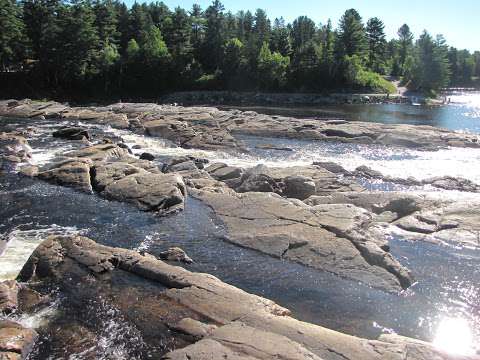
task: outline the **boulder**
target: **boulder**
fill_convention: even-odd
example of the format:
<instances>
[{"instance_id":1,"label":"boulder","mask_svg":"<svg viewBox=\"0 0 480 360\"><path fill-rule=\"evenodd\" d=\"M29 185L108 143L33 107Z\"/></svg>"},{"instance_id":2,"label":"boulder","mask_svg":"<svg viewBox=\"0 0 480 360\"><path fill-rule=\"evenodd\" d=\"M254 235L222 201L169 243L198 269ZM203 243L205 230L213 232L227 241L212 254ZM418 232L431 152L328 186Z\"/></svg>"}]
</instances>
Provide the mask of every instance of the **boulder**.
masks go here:
<instances>
[{"instance_id":1,"label":"boulder","mask_svg":"<svg viewBox=\"0 0 480 360\"><path fill-rule=\"evenodd\" d=\"M160 252L159 257L160 259L170 261L187 263L188 264L193 263L193 260L187 255L183 249L176 247L172 247L166 250L167 251Z\"/></svg>"},{"instance_id":2,"label":"boulder","mask_svg":"<svg viewBox=\"0 0 480 360\"><path fill-rule=\"evenodd\" d=\"M0 320L0 359L25 359L30 352L38 335L33 329L29 329L24 327L18 323L8 320Z\"/></svg>"},{"instance_id":3,"label":"boulder","mask_svg":"<svg viewBox=\"0 0 480 360\"><path fill-rule=\"evenodd\" d=\"M64 127L52 133L53 137L65 139L70 140L82 140L84 139L89 140L90 136L87 130L83 128L79 127Z\"/></svg>"},{"instance_id":4,"label":"boulder","mask_svg":"<svg viewBox=\"0 0 480 360\"><path fill-rule=\"evenodd\" d=\"M186 195L186 188L182 178L174 174L153 173L122 162L118 162L95 167L94 178L94 184L95 188L105 198L118 201L131 203L145 211L153 211L161 215L167 215L183 209Z\"/></svg>"},{"instance_id":5,"label":"boulder","mask_svg":"<svg viewBox=\"0 0 480 360\"><path fill-rule=\"evenodd\" d=\"M231 166L223 166L216 168L215 169L213 164L212 166L208 167L206 170L213 178L217 180L222 181L230 180L240 178L243 173L243 169ZM212 171L212 167L214 168Z\"/></svg>"},{"instance_id":6,"label":"boulder","mask_svg":"<svg viewBox=\"0 0 480 360\"><path fill-rule=\"evenodd\" d=\"M155 160L155 156L149 153L145 152L143 153L138 157L142 160L146 160L151 161Z\"/></svg>"},{"instance_id":7,"label":"boulder","mask_svg":"<svg viewBox=\"0 0 480 360\"><path fill-rule=\"evenodd\" d=\"M298 199L303 200L315 194L316 192L316 185L312 178L307 177L305 176L298 175L294 176L287 176L284 180L285 187L283 192L285 196Z\"/></svg>"},{"instance_id":8,"label":"boulder","mask_svg":"<svg viewBox=\"0 0 480 360\"><path fill-rule=\"evenodd\" d=\"M90 162L84 160L71 158L51 165L38 171L37 177L43 180L62 185L68 186L87 193L93 193L90 175Z\"/></svg>"},{"instance_id":9,"label":"boulder","mask_svg":"<svg viewBox=\"0 0 480 360\"><path fill-rule=\"evenodd\" d=\"M0 283L0 313L6 314L16 310L18 306L18 293L20 288L17 282L13 280L7 280Z\"/></svg>"},{"instance_id":10,"label":"boulder","mask_svg":"<svg viewBox=\"0 0 480 360\"><path fill-rule=\"evenodd\" d=\"M270 192L281 193L281 189L277 183L274 179L267 175L261 174L248 174L248 176L243 176L242 178L241 185L236 188L235 190L240 193L249 192Z\"/></svg>"}]
</instances>

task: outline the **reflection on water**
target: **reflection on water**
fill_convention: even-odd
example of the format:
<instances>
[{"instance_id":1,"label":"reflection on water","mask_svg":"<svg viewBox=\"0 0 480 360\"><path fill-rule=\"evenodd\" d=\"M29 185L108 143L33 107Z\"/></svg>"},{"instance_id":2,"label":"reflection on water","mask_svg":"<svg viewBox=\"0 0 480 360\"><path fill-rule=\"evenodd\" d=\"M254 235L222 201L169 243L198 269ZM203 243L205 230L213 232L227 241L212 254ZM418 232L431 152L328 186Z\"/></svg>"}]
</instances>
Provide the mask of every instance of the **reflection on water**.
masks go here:
<instances>
[{"instance_id":1,"label":"reflection on water","mask_svg":"<svg viewBox=\"0 0 480 360\"><path fill-rule=\"evenodd\" d=\"M447 318L442 319L437 329L433 343L438 348L454 355L475 355L475 350L473 346L473 335L470 326L466 320L461 318Z\"/></svg>"},{"instance_id":2,"label":"reflection on water","mask_svg":"<svg viewBox=\"0 0 480 360\"><path fill-rule=\"evenodd\" d=\"M446 94L447 99L450 98L450 104L446 106L414 106L406 104L373 104L369 105L357 104L352 104L310 107L285 108L277 107L233 107L237 109L253 110L260 113L289 116L301 118L330 118L351 120L355 121L376 122L392 124L430 125L449 129L480 133L480 92L452 92Z\"/></svg>"}]
</instances>

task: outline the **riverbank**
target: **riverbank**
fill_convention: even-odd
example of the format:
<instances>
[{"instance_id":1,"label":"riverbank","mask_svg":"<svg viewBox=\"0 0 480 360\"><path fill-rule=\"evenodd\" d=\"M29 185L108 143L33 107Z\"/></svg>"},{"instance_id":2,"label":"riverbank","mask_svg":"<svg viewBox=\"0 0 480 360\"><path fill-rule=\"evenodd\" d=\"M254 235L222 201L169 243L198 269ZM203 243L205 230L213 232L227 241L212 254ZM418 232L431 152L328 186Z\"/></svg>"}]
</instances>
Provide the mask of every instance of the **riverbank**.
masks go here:
<instances>
[{"instance_id":1,"label":"riverbank","mask_svg":"<svg viewBox=\"0 0 480 360\"><path fill-rule=\"evenodd\" d=\"M213 108L121 103L103 107L71 107L63 104L8 100L0 103L3 131L0 141L6 192L1 191L4 215L33 207L43 222L64 221L63 226L99 227L90 237L105 245L125 248L136 231L141 231L140 243L132 244L133 250L114 249L75 235L51 238L42 244L22 271L20 279L42 296L57 288L51 300L64 299L57 316L38 332L42 338L34 353L39 358L49 350L80 353L96 345L105 333L105 320L124 324L139 348L126 340L125 357L140 358L145 355L175 359L202 354L271 359L278 355L278 348L290 358L353 359L409 359L454 358L432 345L398 337L383 336L378 340L367 340L358 329L353 337L293 319L285 308L241 290L262 294L269 290L260 284L267 277L281 288L268 294L276 301L277 296L293 312L316 323L325 321L323 312L307 314L298 294L309 285L309 292L330 289L351 289L351 298L339 295L332 305L319 297L310 301L319 305L339 308L339 315L325 314L335 329L355 322L348 318L365 314L367 308L374 311L362 326L379 320L386 328L394 318L406 317L413 309L392 314L393 308L409 305L425 281L413 255L399 256L396 243L388 239L394 236L430 244L434 250L450 246L476 248L480 185L473 180L444 176L413 178L389 175L361 165L346 169L337 162L318 160L300 164L260 161L257 154L293 154L316 144L326 144L341 155L348 149L382 155L397 151L406 162L412 151L432 153L467 148L471 157L478 149L478 135L458 133L427 126L388 125L332 120L316 121ZM210 276L196 274L195 267L215 273L221 267L222 280L235 274L236 289ZM165 248L167 235L169 244L187 249L187 255ZM190 270L173 268L152 256L165 258ZM476 283L473 272L466 270L464 282ZM90 314L84 321L67 316L80 312ZM330 280L308 285L320 273ZM22 220L11 216L5 231ZM77 191L55 193L60 185ZM366 301L363 296L374 293L376 300ZM23 182L29 197L16 187ZM444 291L436 282L425 286ZM175 261L186 261L189 255L195 263L183 264ZM463 254L462 265L469 263L467 253ZM256 342L258 336L269 341ZM441 263L432 264L438 271ZM415 246L406 242L405 249ZM52 208L41 207L51 202Z\"/></svg>"},{"instance_id":2,"label":"riverbank","mask_svg":"<svg viewBox=\"0 0 480 360\"><path fill-rule=\"evenodd\" d=\"M269 93L247 92L213 91L192 91L188 92L178 92L167 95L159 99L159 103L175 103L183 105L239 105L243 106L254 105L271 105L290 106L307 105L311 106L318 105L347 104L374 104L397 103L408 103L410 98L397 94L363 94L341 93L332 93L325 95L321 94L301 93Z\"/></svg>"}]
</instances>

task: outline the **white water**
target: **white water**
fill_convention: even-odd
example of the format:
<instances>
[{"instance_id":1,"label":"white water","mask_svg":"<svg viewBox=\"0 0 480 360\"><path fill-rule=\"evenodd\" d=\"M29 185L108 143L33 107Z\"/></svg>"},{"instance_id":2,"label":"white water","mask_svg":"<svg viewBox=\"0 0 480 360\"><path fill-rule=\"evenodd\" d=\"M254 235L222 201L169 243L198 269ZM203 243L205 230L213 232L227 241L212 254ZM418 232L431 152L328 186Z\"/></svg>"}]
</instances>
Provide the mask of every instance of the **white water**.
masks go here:
<instances>
[{"instance_id":1,"label":"white water","mask_svg":"<svg viewBox=\"0 0 480 360\"><path fill-rule=\"evenodd\" d=\"M412 177L421 180L437 176L447 176L462 177L480 184L480 149L458 148L450 148L437 151L422 151L367 145L340 144L320 142L311 142L282 139L253 139L252 142L261 144L272 143L293 148L292 152L278 151L257 151L253 154L234 154L174 147L165 140L136 134L126 131L107 128L106 130L120 137L131 147L139 145L142 150L132 150L138 154L146 151L158 156L181 156L188 155L205 158L213 162L223 162L229 165L247 168L262 164L273 167L285 167L310 165L315 161L330 161L335 162L350 171L361 165L365 165L386 175L403 178Z\"/></svg>"},{"instance_id":2,"label":"white water","mask_svg":"<svg viewBox=\"0 0 480 360\"><path fill-rule=\"evenodd\" d=\"M62 227L54 224L53 226L38 229L26 230L22 230L18 228L2 236L7 243L6 248L1 256L0 281L11 279L15 279L30 256L37 246L49 236L54 235L67 235L82 234L79 230L74 227Z\"/></svg>"}]
</instances>

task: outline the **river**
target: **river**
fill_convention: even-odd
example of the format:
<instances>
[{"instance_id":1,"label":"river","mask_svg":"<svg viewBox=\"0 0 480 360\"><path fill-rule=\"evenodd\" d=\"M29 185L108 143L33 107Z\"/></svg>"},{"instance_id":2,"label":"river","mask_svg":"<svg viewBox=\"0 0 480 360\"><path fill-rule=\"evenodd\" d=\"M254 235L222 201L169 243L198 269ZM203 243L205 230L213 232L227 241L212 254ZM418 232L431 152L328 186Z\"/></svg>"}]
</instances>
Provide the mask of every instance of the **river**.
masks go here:
<instances>
[{"instance_id":1,"label":"river","mask_svg":"<svg viewBox=\"0 0 480 360\"><path fill-rule=\"evenodd\" d=\"M229 283L248 291L271 299L290 309L297 318L357 336L376 338L380 333L393 332L430 341L438 340L442 336L452 336L452 328L469 341L458 353L479 346L480 332L480 249L447 245L443 246L421 242L408 242L394 235L390 239L391 252L414 272L417 282L409 289L399 294L391 294L351 281L268 256L224 242L222 226L203 204L191 198L184 212L174 217L161 219L125 204L115 204L97 197L8 173L0 177L0 233L9 242L0 260L0 279L13 278L36 246L50 233L70 234L78 232L104 244L147 251L156 254L172 245L181 247L196 261L188 269L210 273ZM376 146L311 142L295 140L243 137L250 154L231 154L174 148L164 141L96 125L94 131L102 135L122 139L131 146L138 145L160 158L184 153L247 167L262 163L273 166L287 166L310 163L314 160L334 161L350 169L360 165L367 165L393 176L414 176L418 178L445 175L462 176L480 183L480 150L466 149L449 149L433 152L392 149ZM452 93L450 106L432 107L404 105L350 105L311 109L254 108L255 111L302 117L330 117L390 123L426 124L480 133L480 93ZM37 131L29 140L34 151L33 162L40 164L76 146L70 142L51 138L51 131L67 123L58 120L30 121ZM97 346L115 346L122 350L134 345L120 325L106 335L106 342ZM66 305L55 304L56 308L44 314L44 319L23 318L19 320L35 325L42 335L42 327ZM45 333L31 358L40 359L52 345ZM22 128L25 124L23 119L0 119L0 132L5 126ZM293 151L277 151L256 149L260 142L290 147ZM106 320L98 326L105 328L112 320L107 313L98 313L98 319ZM463 194L444 192L449 196L471 196ZM366 183L376 190L375 183ZM387 185L379 190L390 190Z\"/></svg>"}]
</instances>

